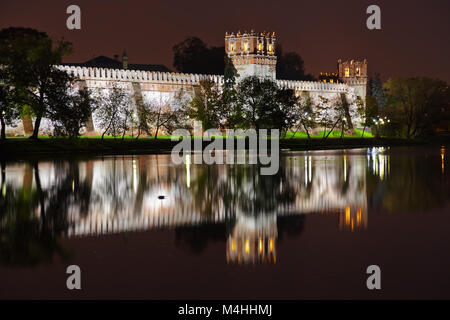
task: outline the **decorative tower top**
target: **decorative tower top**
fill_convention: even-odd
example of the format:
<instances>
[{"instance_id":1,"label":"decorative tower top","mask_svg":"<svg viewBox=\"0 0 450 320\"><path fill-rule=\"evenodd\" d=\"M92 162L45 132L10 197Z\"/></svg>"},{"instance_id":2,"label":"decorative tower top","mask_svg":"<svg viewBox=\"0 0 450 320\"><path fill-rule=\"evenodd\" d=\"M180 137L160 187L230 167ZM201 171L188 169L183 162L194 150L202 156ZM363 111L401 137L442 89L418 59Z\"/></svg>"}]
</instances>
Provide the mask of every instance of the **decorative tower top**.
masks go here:
<instances>
[{"instance_id":1,"label":"decorative tower top","mask_svg":"<svg viewBox=\"0 0 450 320\"><path fill-rule=\"evenodd\" d=\"M245 31L243 34L239 31L235 34L226 32L225 37L225 51L229 57L236 55L247 55L254 54L262 56L275 56L275 45L276 39L275 32L270 33L265 31L257 35L252 29L250 32Z\"/></svg>"},{"instance_id":2,"label":"decorative tower top","mask_svg":"<svg viewBox=\"0 0 450 320\"><path fill-rule=\"evenodd\" d=\"M225 35L225 49L226 53L233 63L239 74L238 81L249 76L256 76L262 78L276 79L276 62L275 47L276 39L275 32L270 33L265 31L261 33L257 33L252 30L250 32L244 31L244 33L239 32L230 34L226 31Z\"/></svg>"},{"instance_id":3,"label":"decorative tower top","mask_svg":"<svg viewBox=\"0 0 450 320\"><path fill-rule=\"evenodd\" d=\"M367 89L368 64L366 59L355 59L344 61L340 59L338 61L338 77L340 81L354 88L356 95L360 97L365 101Z\"/></svg>"}]
</instances>

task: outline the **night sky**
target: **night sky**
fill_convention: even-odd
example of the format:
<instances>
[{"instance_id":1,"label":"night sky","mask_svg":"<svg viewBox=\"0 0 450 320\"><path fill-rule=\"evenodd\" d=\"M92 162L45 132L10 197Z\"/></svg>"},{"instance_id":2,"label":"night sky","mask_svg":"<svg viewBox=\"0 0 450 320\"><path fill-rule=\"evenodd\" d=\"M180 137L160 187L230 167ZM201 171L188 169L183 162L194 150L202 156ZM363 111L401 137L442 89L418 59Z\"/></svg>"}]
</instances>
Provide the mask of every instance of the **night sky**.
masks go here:
<instances>
[{"instance_id":1,"label":"night sky","mask_svg":"<svg viewBox=\"0 0 450 320\"><path fill-rule=\"evenodd\" d=\"M0 28L15 26L31 27L46 32L54 39L62 37L74 43L74 53L65 59L66 62L83 62L95 56L120 54L126 48L130 63L164 64L172 69L172 46L190 36L198 36L210 45L223 46L225 31L254 30L259 32L264 30L275 31L279 41L283 44L284 51L296 51L304 58L307 72L316 75L321 71L335 71L337 58L367 58L369 63L369 75L379 71L384 79L391 76L422 76L435 77L450 81L450 70L449 66L450 48L449 34L450 28L450 0L372 0L266 1L229 0L225 1L201 0L197 1L101 0L78 1L46 0L35 1L13 0L0 0ZM382 12L382 30L372 32L366 28L366 8L372 4L380 5ZM80 5L82 13L81 30L67 30L66 25L66 7L71 4Z\"/></svg>"}]
</instances>

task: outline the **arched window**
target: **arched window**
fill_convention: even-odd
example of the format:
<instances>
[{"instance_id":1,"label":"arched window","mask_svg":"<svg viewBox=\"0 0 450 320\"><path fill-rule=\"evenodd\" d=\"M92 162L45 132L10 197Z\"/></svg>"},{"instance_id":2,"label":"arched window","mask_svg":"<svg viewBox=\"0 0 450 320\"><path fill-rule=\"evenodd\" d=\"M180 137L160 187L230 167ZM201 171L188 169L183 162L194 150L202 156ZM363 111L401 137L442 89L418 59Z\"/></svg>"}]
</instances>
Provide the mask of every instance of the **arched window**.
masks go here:
<instances>
[{"instance_id":1,"label":"arched window","mask_svg":"<svg viewBox=\"0 0 450 320\"><path fill-rule=\"evenodd\" d=\"M350 77L350 70L347 66L347 68L345 68L345 77Z\"/></svg>"}]
</instances>

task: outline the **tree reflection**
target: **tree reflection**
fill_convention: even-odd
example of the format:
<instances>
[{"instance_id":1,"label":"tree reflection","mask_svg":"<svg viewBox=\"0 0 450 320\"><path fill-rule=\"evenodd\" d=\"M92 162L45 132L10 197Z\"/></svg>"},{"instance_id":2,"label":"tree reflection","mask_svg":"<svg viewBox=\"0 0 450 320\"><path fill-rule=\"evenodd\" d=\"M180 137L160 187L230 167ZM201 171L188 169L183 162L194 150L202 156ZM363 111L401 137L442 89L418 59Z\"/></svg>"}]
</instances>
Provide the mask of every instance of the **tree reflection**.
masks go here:
<instances>
[{"instance_id":1,"label":"tree reflection","mask_svg":"<svg viewBox=\"0 0 450 320\"><path fill-rule=\"evenodd\" d=\"M71 251L61 245L60 236L64 234L69 226L67 216L70 211L76 209L86 215L89 207L90 186L80 181L77 162L54 162L56 181L46 188L42 186L38 161L34 161L26 165L25 169L24 182L21 188L17 188L6 182L6 164L2 162L2 193L0 197L0 227L1 239L0 262L9 265L34 265L51 262L55 255L65 260L71 258ZM31 175L34 179L34 187L32 184L33 180Z\"/></svg>"},{"instance_id":2,"label":"tree reflection","mask_svg":"<svg viewBox=\"0 0 450 320\"><path fill-rule=\"evenodd\" d=\"M84 161L64 161L17 163L1 163L0 226L0 262L10 265L33 265L52 261L53 257L70 258L71 251L61 245L61 237L100 235L163 228L173 228L175 232L175 245L194 253L200 253L207 248L209 243L225 243L227 261L241 263L276 262L276 243L292 236L297 237L303 232L306 214L337 214L339 228L352 231L366 228L368 221L367 198L372 205L389 212L408 212L424 211L445 206L448 200L448 177L442 169L444 159L440 150L435 154L428 151L412 155L392 154L380 147L374 151L317 153L308 152L282 157L278 174L262 177L258 165L173 165L168 155L139 156L116 156Z\"/></svg>"},{"instance_id":3,"label":"tree reflection","mask_svg":"<svg viewBox=\"0 0 450 320\"><path fill-rule=\"evenodd\" d=\"M406 150L407 155L403 153L394 156L384 155L389 166L389 170L381 179L381 174L368 166L367 190L370 201L375 208L383 209L390 213L425 213L431 211L432 209L439 208L446 204L449 198L448 185L449 179L441 170L442 165L440 156L418 151L414 149L410 150Z\"/></svg>"}]
</instances>

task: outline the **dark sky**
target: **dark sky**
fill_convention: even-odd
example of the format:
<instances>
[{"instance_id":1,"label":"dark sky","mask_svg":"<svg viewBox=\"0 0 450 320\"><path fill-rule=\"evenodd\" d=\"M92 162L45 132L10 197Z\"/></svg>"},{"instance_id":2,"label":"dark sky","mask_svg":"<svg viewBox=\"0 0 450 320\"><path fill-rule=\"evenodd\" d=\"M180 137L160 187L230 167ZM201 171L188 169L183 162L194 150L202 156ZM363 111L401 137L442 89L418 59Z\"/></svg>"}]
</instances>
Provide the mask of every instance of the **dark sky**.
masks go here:
<instances>
[{"instance_id":1,"label":"dark sky","mask_svg":"<svg viewBox=\"0 0 450 320\"><path fill-rule=\"evenodd\" d=\"M12 26L25 26L45 31L53 38L63 37L74 44L75 52L65 61L82 62L100 54L110 56L127 51L130 63L162 63L172 69L172 46L189 36L198 36L212 46L223 45L225 31L264 30L275 31L285 51L298 51L305 61L306 71L316 75L321 71L335 71L337 58L366 57L369 63L369 73L380 72L384 78L392 76L424 76L435 77L450 81L450 43L449 39L450 25L450 0L351 0L265 1L229 0L225 1L203 0L180 1L124 0L74 0L70 1L54 0L27 1L23 0L0 0L0 28ZM382 11L382 31L369 31L366 27L366 7L371 4L378 4ZM80 5L82 12L82 30L69 31L66 27L66 7L71 4Z\"/></svg>"}]
</instances>

